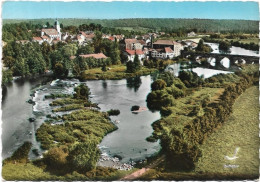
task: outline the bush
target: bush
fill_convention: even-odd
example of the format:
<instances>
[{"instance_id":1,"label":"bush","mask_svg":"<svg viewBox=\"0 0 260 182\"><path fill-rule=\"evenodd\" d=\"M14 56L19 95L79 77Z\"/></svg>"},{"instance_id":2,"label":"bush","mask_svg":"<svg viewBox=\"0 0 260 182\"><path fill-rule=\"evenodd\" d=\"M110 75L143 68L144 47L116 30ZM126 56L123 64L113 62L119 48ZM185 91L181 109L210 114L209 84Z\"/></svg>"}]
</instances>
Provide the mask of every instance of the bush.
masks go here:
<instances>
[{"instance_id":1,"label":"bush","mask_svg":"<svg viewBox=\"0 0 260 182\"><path fill-rule=\"evenodd\" d=\"M109 116L113 116L114 115L115 116L120 114L120 110L116 109L114 109L116 110L112 109L108 111L107 112Z\"/></svg>"},{"instance_id":2,"label":"bush","mask_svg":"<svg viewBox=\"0 0 260 182\"><path fill-rule=\"evenodd\" d=\"M152 91L161 90L165 88L167 84L166 83L164 80L160 79L159 79L155 81L151 84L151 87Z\"/></svg>"},{"instance_id":3,"label":"bush","mask_svg":"<svg viewBox=\"0 0 260 182\"><path fill-rule=\"evenodd\" d=\"M5 159L3 163L5 164L6 162L25 163L29 162L28 155L31 149L32 143L30 142L24 142L24 144L15 151L12 155L12 156L6 159Z\"/></svg>"}]
</instances>

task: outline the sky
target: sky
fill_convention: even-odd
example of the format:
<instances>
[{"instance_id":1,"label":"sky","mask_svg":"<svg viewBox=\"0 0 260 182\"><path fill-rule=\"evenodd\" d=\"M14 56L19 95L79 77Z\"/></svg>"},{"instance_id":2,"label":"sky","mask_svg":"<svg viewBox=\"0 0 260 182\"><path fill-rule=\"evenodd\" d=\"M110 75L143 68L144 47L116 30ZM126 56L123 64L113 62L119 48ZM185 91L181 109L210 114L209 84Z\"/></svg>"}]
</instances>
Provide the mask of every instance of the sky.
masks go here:
<instances>
[{"instance_id":1,"label":"sky","mask_svg":"<svg viewBox=\"0 0 260 182\"><path fill-rule=\"evenodd\" d=\"M110 2L96 2L92 1L84 2L69 2L47 1L36 2L28 1L5 1L2 6L2 19L29 19L52 18L79 18L102 19L111 19L134 18L192 18L215 19L236 19L255 20L259 20L259 7L257 2L243 2L239 1L213 2L190 2L154 2L128 2L126 1L122 2L118 1Z\"/></svg>"}]
</instances>

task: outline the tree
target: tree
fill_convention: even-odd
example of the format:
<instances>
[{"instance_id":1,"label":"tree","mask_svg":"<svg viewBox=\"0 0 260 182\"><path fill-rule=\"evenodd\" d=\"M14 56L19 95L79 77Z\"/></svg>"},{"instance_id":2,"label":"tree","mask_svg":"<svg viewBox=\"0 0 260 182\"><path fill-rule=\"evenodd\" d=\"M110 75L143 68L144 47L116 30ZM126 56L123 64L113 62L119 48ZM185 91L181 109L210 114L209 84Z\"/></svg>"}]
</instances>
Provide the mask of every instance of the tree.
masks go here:
<instances>
[{"instance_id":1,"label":"tree","mask_svg":"<svg viewBox=\"0 0 260 182\"><path fill-rule=\"evenodd\" d=\"M59 78L63 78L63 77L67 76L68 72L69 71L65 69L63 65L64 64L58 63L56 63L53 70L55 77Z\"/></svg>"},{"instance_id":2,"label":"tree","mask_svg":"<svg viewBox=\"0 0 260 182\"><path fill-rule=\"evenodd\" d=\"M68 156L68 151L67 147L54 147L50 149L49 149L47 153L44 154L44 160L48 167L55 169L64 167L65 164L66 166L67 161L66 157Z\"/></svg>"},{"instance_id":3,"label":"tree","mask_svg":"<svg viewBox=\"0 0 260 182\"><path fill-rule=\"evenodd\" d=\"M82 84L78 86L74 89L75 94L74 92L74 98L84 99L87 100L90 94L90 90L89 89L86 85Z\"/></svg>"},{"instance_id":4,"label":"tree","mask_svg":"<svg viewBox=\"0 0 260 182\"><path fill-rule=\"evenodd\" d=\"M140 61L138 57L138 55L135 55L134 61L134 65L135 71L137 71L141 69L141 65Z\"/></svg>"},{"instance_id":5,"label":"tree","mask_svg":"<svg viewBox=\"0 0 260 182\"><path fill-rule=\"evenodd\" d=\"M167 85L165 81L161 79L159 79L155 81L151 84L151 87L152 91L160 90L164 89Z\"/></svg>"},{"instance_id":6,"label":"tree","mask_svg":"<svg viewBox=\"0 0 260 182\"><path fill-rule=\"evenodd\" d=\"M99 159L100 153L99 149L97 147L96 143L88 141L88 142L76 144L70 152L67 158L70 165L73 170L78 170L76 171L81 172L85 173L87 171L89 171L95 168L97 160Z\"/></svg>"},{"instance_id":7,"label":"tree","mask_svg":"<svg viewBox=\"0 0 260 182\"><path fill-rule=\"evenodd\" d=\"M221 50L225 52L229 52L231 47L231 44L229 42L225 41L221 41L219 44L219 50Z\"/></svg>"},{"instance_id":8,"label":"tree","mask_svg":"<svg viewBox=\"0 0 260 182\"><path fill-rule=\"evenodd\" d=\"M132 61L128 61L126 64L126 72L129 73L134 73L135 71L135 66L133 62Z\"/></svg>"},{"instance_id":9,"label":"tree","mask_svg":"<svg viewBox=\"0 0 260 182\"><path fill-rule=\"evenodd\" d=\"M103 64L102 68L100 69L104 72L108 71L107 70L106 64Z\"/></svg>"},{"instance_id":10,"label":"tree","mask_svg":"<svg viewBox=\"0 0 260 182\"><path fill-rule=\"evenodd\" d=\"M13 77L12 78L13 74L11 70L2 70L2 85L4 85L12 81Z\"/></svg>"},{"instance_id":11,"label":"tree","mask_svg":"<svg viewBox=\"0 0 260 182\"><path fill-rule=\"evenodd\" d=\"M163 72L165 73L160 74L158 78L159 79L161 79L165 81L168 87L172 85L173 83L174 77L172 73L168 72Z\"/></svg>"}]
</instances>

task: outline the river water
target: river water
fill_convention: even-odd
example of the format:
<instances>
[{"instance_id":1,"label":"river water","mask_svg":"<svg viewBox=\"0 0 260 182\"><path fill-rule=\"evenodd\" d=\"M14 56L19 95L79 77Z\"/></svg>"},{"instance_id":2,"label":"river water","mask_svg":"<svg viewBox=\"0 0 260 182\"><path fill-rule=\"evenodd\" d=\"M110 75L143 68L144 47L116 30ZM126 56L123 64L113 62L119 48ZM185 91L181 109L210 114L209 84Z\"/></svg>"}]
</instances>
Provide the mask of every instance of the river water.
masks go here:
<instances>
[{"instance_id":1,"label":"river water","mask_svg":"<svg viewBox=\"0 0 260 182\"><path fill-rule=\"evenodd\" d=\"M160 118L159 112L144 111L134 115L130 110L133 105L146 106L146 97L150 90L150 86L152 82L152 76L143 76L133 79L111 80L98 80L85 82L89 87L92 93L91 98L93 102L98 103L102 111L106 111L112 109L120 109L121 115L111 117L111 119L121 121L117 124L119 129L107 135L100 144L102 152L111 155L121 155L123 163L129 160L138 160L143 159L159 151L160 147L159 143L150 143L145 140L153 131L151 124ZM38 79L16 80L3 89L2 102L2 157L5 158L10 156L16 149L22 145L24 141L31 141L33 144L33 148L37 149L41 152L39 145L35 138L35 133L38 127L44 122L47 114L52 114L49 104L53 99L44 99L44 96L53 93L62 93L71 94L76 84L80 84L78 80L55 80L50 83L39 86L46 78L36 78ZM217 70L202 68L194 68L193 71L206 78L218 73L230 73ZM256 52L243 49L243 51L237 48L233 49L233 53L241 53L244 55L258 55ZM176 76L180 70L180 65L176 64L171 66ZM32 99L37 103L33 106L25 101ZM31 123L27 119L31 117L37 118L35 122ZM217 44L210 43L216 53ZM30 156L32 159L37 157L31 151ZM30 94L35 91L35 95L31 98Z\"/></svg>"},{"instance_id":2,"label":"river water","mask_svg":"<svg viewBox=\"0 0 260 182\"><path fill-rule=\"evenodd\" d=\"M259 52L257 51L248 50L243 48L239 47L232 46L230 49L230 53L227 54L235 55L239 55L254 56L259 56ZM219 44L217 43L213 43L205 42L205 44L209 45L213 49L212 53L220 53L220 51L218 47L219 47Z\"/></svg>"},{"instance_id":3,"label":"river water","mask_svg":"<svg viewBox=\"0 0 260 182\"><path fill-rule=\"evenodd\" d=\"M143 76L139 78L116 80L112 80L88 81L87 84L90 89L92 94L92 101L98 104L102 111L106 111L110 109L120 109L120 115L111 117L112 120L116 120L120 121L117 125L119 129L107 135L100 144L102 152L111 155L120 155L122 158L122 162L126 162L130 160L139 160L149 156L159 151L160 147L159 142L151 143L144 140L151 135L153 131L151 124L160 118L159 112L152 112L148 110L135 114L131 112L131 106L136 105L146 107L146 97L150 91L150 86L152 82L151 76Z\"/></svg>"},{"instance_id":4,"label":"river water","mask_svg":"<svg viewBox=\"0 0 260 182\"><path fill-rule=\"evenodd\" d=\"M150 86L152 82L151 76L144 76L131 79L99 81L100 80L84 82L89 86L92 94L91 97L92 102L98 103L102 111L106 111L112 109L120 109L120 116L112 116L111 121L116 120L120 121L117 125L119 129L107 135L100 145L102 152L112 156L116 154L122 156L122 162L126 162L130 160L140 160L152 155L160 150L159 142L151 143L144 140L151 135L153 131L151 124L160 118L159 112L144 111L137 114L133 114L130 109L134 105L146 106L146 97L150 90ZM3 146L2 155L3 158L9 157L18 147L22 145L24 141L31 141L33 144L33 149L37 149L41 153L40 145L35 138L35 132L45 120L47 114L55 115L52 111L53 107L48 106L54 99L45 99L45 95L52 93L57 93L72 94L75 86L80 83L78 80L55 80L45 85L39 86L41 79L32 81L24 80L15 81L7 87L3 94L2 110L3 112L2 123L2 142ZM31 117L37 118L35 122L31 123L27 119ZM30 98L37 103L34 105L27 103ZM37 156L31 152L29 157L32 159L37 158ZM34 93L32 97L29 94ZM59 114L65 114L61 112ZM32 89L37 86L37 88Z\"/></svg>"}]
</instances>

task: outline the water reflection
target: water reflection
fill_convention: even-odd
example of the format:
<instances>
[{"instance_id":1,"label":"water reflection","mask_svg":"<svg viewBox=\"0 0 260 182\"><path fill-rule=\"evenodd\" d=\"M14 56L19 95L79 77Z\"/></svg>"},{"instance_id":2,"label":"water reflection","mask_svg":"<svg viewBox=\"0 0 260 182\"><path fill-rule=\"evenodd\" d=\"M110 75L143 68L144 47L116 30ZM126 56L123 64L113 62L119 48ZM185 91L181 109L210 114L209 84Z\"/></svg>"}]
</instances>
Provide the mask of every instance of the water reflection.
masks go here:
<instances>
[{"instance_id":1,"label":"water reflection","mask_svg":"<svg viewBox=\"0 0 260 182\"><path fill-rule=\"evenodd\" d=\"M141 78L139 77L135 77L131 78L128 78L126 79L127 83L127 87L131 89L133 88L135 92L137 92L142 83Z\"/></svg>"},{"instance_id":2,"label":"water reflection","mask_svg":"<svg viewBox=\"0 0 260 182\"><path fill-rule=\"evenodd\" d=\"M102 85L105 90L107 88L107 84L106 80L103 80Z\"/></svg>"}]
</instances>

